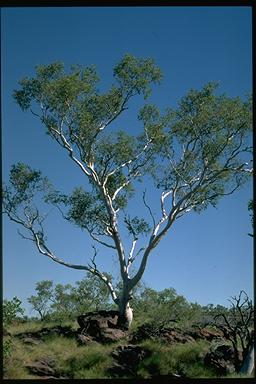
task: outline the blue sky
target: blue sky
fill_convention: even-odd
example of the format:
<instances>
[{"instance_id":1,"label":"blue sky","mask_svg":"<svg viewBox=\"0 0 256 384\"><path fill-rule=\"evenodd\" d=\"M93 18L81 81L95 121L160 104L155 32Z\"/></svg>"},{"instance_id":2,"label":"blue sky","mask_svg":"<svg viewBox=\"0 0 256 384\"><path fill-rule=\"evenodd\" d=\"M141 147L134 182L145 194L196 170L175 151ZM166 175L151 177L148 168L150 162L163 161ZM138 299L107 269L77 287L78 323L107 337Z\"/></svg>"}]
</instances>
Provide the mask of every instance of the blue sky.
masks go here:
<instances>
[{"instance_id":1,"label":"blue sky","mask_svg":"<svg viewBox=\"0 0 256 384\"><path fill-rule=\"evenodd\" d=\"M252 74L251 8L247 7L120 7L2 8L2 113L3 135L3 178L7 179L11 164L21 161L39 169L53 181L56 187L64 191L71 191L73 187L81 184L80 173L60 148L45 135L43 128L33 115L22 112L12 98L13 89L17 88L17 81L23 77L33 75L35 66L59 60L67 65L76 64L88 65L96 64L103 89L112 83L112 68L127 52L140 57L152 57L162 70L164 77L161 85L154 88L150 102L156 103L162 108L169 106L174 107L179 99L191 88L199 88L209 81L215 80L220 81L219 92L243 97L252 91ZM179 220L163 241L150 257L144 279L145 284L157 290L171 287L191 301L203 304L228 304L227 299L243 289L252 297L253 273L252 240L247 234L251 229L247 205L252 195L252 185L219 202L218 209L210 208L199 215L191 213ZM27 307L26 298L32 294L37 281L49 279L57 283L72 283L84 277L83 273L60 266L38 254L32 243L22 240L17 233L17 226L4 218L3 266L4 270L4 297L11 298L16 295L23 300L23 304ZM73 228L51 212L49 216L48 235L52 247L60 257L75 263L85 263L92 255L91 240L77 228ZM141 127L136 118L136 111L143 101L138 99L120 123L137 133ZM113 273L117 270L112 253L103 253L99 257L99 262L103 269ZM134 211L141 209L137 205L132 207ZM155 195L151 191L150 198L154 199Z\"/></svg>"}]
</instances>

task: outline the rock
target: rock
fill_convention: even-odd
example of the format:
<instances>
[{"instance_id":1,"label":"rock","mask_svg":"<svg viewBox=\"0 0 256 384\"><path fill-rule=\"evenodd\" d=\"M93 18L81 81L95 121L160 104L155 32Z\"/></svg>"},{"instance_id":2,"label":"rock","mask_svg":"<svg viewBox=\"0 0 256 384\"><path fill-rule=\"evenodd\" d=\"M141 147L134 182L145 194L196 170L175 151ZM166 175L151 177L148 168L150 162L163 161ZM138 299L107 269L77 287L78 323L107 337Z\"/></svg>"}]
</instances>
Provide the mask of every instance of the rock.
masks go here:
<instances>
[{"instance_id":1,"label":"rock","mask_svg":"<svg viewBox=\"0 0 256 384\"><path fill-rule=\"evenodd\" d=\"M221 375L229 373L233 373L236 371L235 366L235 355L234 350L231 346L227 345L221 345L219 346L213 350L209 351L205 356L204 361L205 365L206 365L213 368ZM242 361L242 354L239 355L239 360Z\"/></svg>"},{"instance_id":2,"label":"rock","mask_svg":"<svg viewBox=\"0 0 256 384\"><path fill-rule=\"evenodd\" d=\"M168 330L163 330L161 337L162 338L166 341L170 343L180 343L195 342L194 338L189 335L186 333L184 333L176 329L169 329L171 330L166 329Z\"/></svg>"},{"instance_id":3,"label":"rock","mask_svg":"<svg viewBox=\"0 0 256 384\"><path fill-rule=\"evenodd\" d=\"M87 345L93 342L96 342L94 341L93 341L92 337L82 334L78 333L76 338L79 345Z\"/></svg>"},{"instance_id":4,"label":"rock","mask_svg":"<svg viewBox=\"0 0 256 384\"><path fill-rule=\"evenodd\" d=\"M150 323L146 323L141 326L132 334L131 338L131 342L139 342L148 339L160 339L169 343L173 343L180 342L178 343L195 342L194 338L189 334L180 330L177 328L170 328L158 326Z\"/></svg>"},{"instance_id":5,"label":"rock","mask_svg":"<svg viewBox=\"0 0 256 384\"><path fill-rule=\"evenodd\" d=\"M27 367L31 373L41 376L56 376L54 368L55 362L51 359L47 357L36 361L30 364L26 365L26 369Z\"/></svg>"},{"instance_id":6,"label":"rock","mask_svg":"<svg viewBox=\"0 0 256 384\"><path fill-rule=\"evenodd\" d=\"M42 341L42 340L30 337L25 337L22 339L23 343L33 345L37 345L43 342Z\"/></svg>"},{"instance_id":7,"label":"rock","mask_svg":"<svg viewBox=\"0 0 256 384\"><path fill-rule=\"evenodd\" d=\"M123 330L119 329L109 328L104 328L106 329L101 329L101 341L105 343L114 342L126 337L127 337L127 332Z\"/></svg>"},{"instance_id":8,"label":"rock","mask_svg":"<svg viewBox=\"0 0 256 384\"><path fill-rule=\"evenodd\" d=\"M95 341L103 343L113 342L125 337L128 335L128 332L120 329L117 324L118 318L118 311L99 311L97 312L91 312L78 316L77 321L80 327L77 332ZM80 341L87 343L90 339L85 339L82 337L80 337Z\"/></svg>"},{"instance_id":9,"label":"rock","mask_svg":"<svg viewBox=\"0 0 256 384\"><path fill-rule=\"evenodd\" d=\"M94 332L94 328L97 328L97 324L101 328L106 327L114 328L117 324L119 312L118 311L110 310L109 311L101 310L102 311L89 312L85 314L78 316L77 321L81 329L88 331L88 326L89 328L89 333L91 328L93 333Z\"/></svg>"},{"instance_id":10,"label":"rock","mask_svg":"<svg viewBox=\"0 0 256 384\"><path fill-rule=\"evenodd\" d=\"M129 345L124 346L120 346L112 352L112 356L116 361L113 366L108 369L108 371L113 377L130 376L136 376L136 372L139 364L144 358L150 356L151 352L148 350L139 346Z\"/></svg>"},{"instance_id":11,"label":"rock","mask_svg":"<svg viewBox=\"0 0 256 384\"><path fill-rule=\"evenodd\" d=\"M220 331L211 330L206 328L201 328L190 331L187 333L196 340L197 339L204 339L208 341L211 341L215 339L220 339L223 337L223 333Z\"/></svg>"}]
</instances>

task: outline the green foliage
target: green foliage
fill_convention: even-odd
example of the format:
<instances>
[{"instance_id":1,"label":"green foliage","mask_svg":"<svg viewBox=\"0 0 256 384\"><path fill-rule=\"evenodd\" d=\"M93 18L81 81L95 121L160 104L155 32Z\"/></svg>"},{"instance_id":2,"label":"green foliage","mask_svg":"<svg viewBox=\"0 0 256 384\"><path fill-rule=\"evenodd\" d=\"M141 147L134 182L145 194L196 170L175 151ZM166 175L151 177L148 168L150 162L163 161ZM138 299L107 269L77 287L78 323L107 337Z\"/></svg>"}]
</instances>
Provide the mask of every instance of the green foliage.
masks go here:
<instances>
[{"instance_id":1,"label":"green foliage","mask_svg":"<svg viewBox=\"0 0 256 384\"><path fill-rule=\"evenodd\" d=\"M9 358L11 357L12 353L13 346L13 342L11 338L5 338L3 341L3 357L5 361Z\"/></svg>"},{"instance_id":2,"label":"green foliage","mask_svg":"<svg viewBox=\"0 0 256 384\"><path fill-rule=\"evenodd\" d=\"M22 203L29 204L31 201L36 191L42 191L46 190L49 185L47 178L43 178L40 171L34 170L30 167L23 163L19 162L11 167L10 174L10 186L8 187L4 186L3 191L3 197L4 205L6 205L6 208L10 210L14 210L18 208Z\"/></svg>"},{"instance_id":3,"label":"green foliage","mask_svg":"<svg viewBox=\"0 0 256 384\"><path fill-rule=\"evenodd\" d=\"M3 300L2 314L3 316L3 326L5 329L11 325L18 317L18 315L22 315L24 314L24 310L21 306L22 302L16 296L12 298L14 299L8 300ZM3 357L5 361L11 357L13 349L13 342L12 338L8 337L5 337L3 341Z\"/></svg>"},{"instance_id":4,"label":"green foliage","mask_svg":"<svg viewBox=\"0 0 256 384\"><path fill-rule=\"evenodd\" d=\"M166 115L166 123L169 127L168 135L170 136L169 145L164 145L161 151L164 162L154 175L157 187L167 190L177 183L177 200L185 198L188 206L199 212L210 204L215 206L222 195L228 194L245 183L249 176L246 172L241 171L245 163L245 159L251 152L251 147L247 143L246 139L251 131L252 125L251 105L249 100L243 101L238 98L231 99L224 95L220 96L213 95L217 85L209 82L201 91L193 90L189 91L187 95L182 98L176 111L170 109Z\"/></svg>"},{"instance_id":5,"label":"green foliage","mask_svg":"<svg viewBox=\"0 0 256 384\"><path fill-rule=\"evenodd\" d=\"M150 228L148 223L143 219L140 219L136 216L132 218L131 219L129 215L127 215L124 220L125 223L128 230L130 234L132 234L134 238L139 238L137 237L141 234L147 234L150 232Z\"/></svg>"},{"instance_id":6,"label":"green foliage","mask_svg":"<svg viewBox=\"0 0 256 384\"><path fill-rule=\"evenodd\" d=\"M154 61L151 59L137 59L130 54L126 54L119 64L114 68L114 75L118 81L124 91L128 94L133 92L138 94L142 93L145 98L149 97L150 93L150 88L149 86L152 81L157 83L161 80L162 76L160 69L154 66Z\"/></svg>"},{"instance_id":7,"label":"green foliage","mask_svg":"<svg viewBox=\"0 0 256 384\"><path fill-rule=\"evenodd\" d=\"M114 69L114 78L116 82L108 92L100 93L96 88L98 78L95 67L72 66L69 74L65 73L63 64L59 62L37 67L35 77L23 79L20 83L21 89L14 91L14 97L22 109L38 107L37 114L47 129L47 133L63 147L67 149L73 144L73 150L78 152L82 162L94 168L100 183L104 185L109 196L113 197L116 191L121 188L113 203L116 209L125 209L133 191L133 181L148 173L153 176L157 188L167 191L175 187L175 196L181 211L193 209L198 213L210 204L215 207L221 197L234 191L243 185L248 180L248 173L243 171L247 154L251 152L251 147L246 142L252 126L252 105L250 97L245 102L238 98L230 98L225 95L215 96L218 83L210 82L200 90L190 90L180 101L176 110L168 108L162 116L157 107L151 104L142 106L138 117L144 126L144 133L135 137L122 130L107 133L106 129L126 108L130 98L140 94L147 98L150 93L151 84L160 82L161 72L152 59L136 58L127 53ZM102 230L107 218L102 190L92 182L93 192L76 188L70 196L58 194L58 202L70 206L69 219L79 226L91 228L96 222L96 228ZM39 177L38 173L25 176L27 184L30 176Z\"/></svg>"},{"instance_id":8,"label":"green foliage","mask_svg":"<svg viewBox=\"0 0 256 384\"><path fill-rule=\"evenodd\" d=\"M203 359L208 347L208 342L203 342L180 344L179 343L169 346L150 341L146 341L141 344L152 352L152 355L145 359L140 363L138 371L138 376L145 378L150 378L154 375L171 375L175 374L184 376L189 378L198 377L214 377L214 372L204 367L203 363Z\"/></svg>"},{"instance_id":9,"label":"green foliage","mask_svg":"<svg viewBox=\"0 0 256 384\"><path fill-rule=\"evenodd\" d=\"M3 189L4 211L10 219L23 226L29 232L30 237L22 236L34 242L40 253L48 255L55 261L65 265L65 262L55 257L48 248L43 226L44 216L40 215L36 204L39 191L43 196L43 201L57 206L64 219L87 231L94 241L116 250L122 272L123 288L128 274L126 266L134 261L130 254L123 254L124 247L121 240L119 219L123 219L123 226L134 239L133 246L140 235L150 236L147 248L141 248L145 253L138 271L131 280L130 286L134 285L142 275L149 255L172 225L175 220L190 210L200 212L210 205L216 206L221 197L231 194L247 182L252 171L248 166L251 159L252 99L231 98L224 95L217 95L217 83L211 82L199 90L190 90L180 101L176 109L167 108L162 114L157 106L148 104L139 109L138 118L143 130L136 136L111 124L128 109L128 105L132 98L141 95L146 99L150 96L152 86L161 80L161 72L152 59L137 58L127 53L114 68L114 83L111 88L103 92L96 86L99 80L95 67L72 66L68 73L61 62L36 67L35 76L19 81L20 88L14 91L14 98L22 110L29 110L42 121L48 135L62 147L87 178L87 189L76 186L70 195L54 190L40 172L20 163L12 167L10 174L10 184ZM175 291L169 290L158 293L147 291L140 303L149 319L157 318L157 312L161 311L166 322L180 317L191 322L187 314L191 309L185 299L177 295ZM134 192L137 182L150 175L162 198L158 226L151 208L143 200L155 225L151 229L143 217L130 217L125 211ZM58 286L55 290L55 311L63 314L73 312L76 307L74 303L77 292L69 286ZM38 297L31 297L32 304L39 307L41 303ZM200 311L194 306L194 313L197 317ZM149 312L147 308L154 308L155 313ZM86 302L90 306L91 297Z\"/></svg>"},{"instance_id":10,"label":"green foliage","mask_svg":"<svg viewBox=\"0 0 256 384\"><path fill-rule=\"evenodd\" d=\"M91 346L87 351L87 353L81 356L74 356L69 359L65 362L65 368L63 369L63 373L74 379L95 379L106 378L106 374L105 371L106 367L110 364L111 359L104 348L96 346Z\"/></svg>"},{"instance_id":11,"label":"green foliage","mask_svg":"<svg viewBox=\"0 0 256 384\"><path fill-rule=\"evenodd\" d=\"M154 323L158 326L160 324L174 324L171 322L179 322L183 321L190 311L190 305L183 296L177 294L174 288L168 288L161 291L156 291L151 288L145 287L140 294L132 302L136 323L140 323L149 322Z\"/></svg>"},{"instance_id":12,"label":"green foliage","mask_svg":"<svg viewBox=\"0 0 256 384\"><path fill-rule=\"evenodd\" d=\"M80 281L77 281L73 287L71 284L58 284L54 285L52 281L45 280L37 283L36 286L36 290L37 294L27 298L32 307L40 316L41 320L64 321L70 319L74 319L79 315L86 312L102 309L105 309L109 307L110 294L105 284L96 277L88 273L85 278ZM111 276L105 273L105 274L111 280Z\"/></svg>"},{"instance_id":13,"label":"green foliage","mask_svg":"<svg viewBox=\"0 0 256 384\"><path fill-rule=\"evenodd\" d=\"M21 306L22 302L16 296L12 298L14 299L8 300L3 300L3 325L6 326L10 325L17 317L18 315L22 315L24 314L24 310Z\"/></svg>"},{"instance_id":14,"label":"green foliage","mask_svg":"<svg viewBox=\"0 0 256 384\"><path fill-rule=\"evenodd\" d=\"M51 301L53 300L53 282L49 280L43 280L45 281L38 282L35 289L37 294L33 295L28 298L28 301L31 305L34 311L38 312L42 321L49 313Z\"/></svg>"}]
</instances>

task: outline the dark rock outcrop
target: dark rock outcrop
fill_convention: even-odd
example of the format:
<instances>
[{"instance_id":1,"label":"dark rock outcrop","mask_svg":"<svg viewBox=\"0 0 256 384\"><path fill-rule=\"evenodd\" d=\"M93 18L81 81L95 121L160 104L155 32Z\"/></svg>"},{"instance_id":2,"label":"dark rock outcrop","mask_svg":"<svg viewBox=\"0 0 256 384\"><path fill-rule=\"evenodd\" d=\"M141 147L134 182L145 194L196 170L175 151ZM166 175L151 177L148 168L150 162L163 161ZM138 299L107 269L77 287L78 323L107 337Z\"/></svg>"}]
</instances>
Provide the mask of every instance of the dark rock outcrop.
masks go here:
<instances>
[{"instance_id":1,"label":"dark rock outcrop","mask_svg":"<svg viewBox=\"0 0 256 384\"><path fill-rule=\"evenodd\" d=\"M118 320L118 311L106 311L90 312L83 315L78 316L77 321L80 327L78 330L78 338L81 342L83 338L79 336L80 335L84 335L86 338L85 342L95 341L102 343L114 342L123 338L127 336L128 332L123 330L119 328L117 324Z\"/></svg>"},{"instance_id":2,"label":"dark rock outcrop","mask_svg":"<svg viewBox=\"0 0 256 384\"><path fill-rule=\"evenodd\" d=\"M149 323L146 323L141 326L132 334L131 339L132 343L140 342L147 339L155 339L165 341L169 343L174 343L179 342L177 343L195 342L194 338L189 334L177 328L170 328L157 326Z\"/></svg>"},{"instance_id":3,"label":"dark rock outcrop","mask_svg":"<svg viewBox=\"0 0 256 384\"><path fill-rule=\"evenodd\" d=\"M152 353L148 350L139 346L129 345L124 346L120 346L112 352L112 356L116 361L113 366L108 369L109 374L113 377L132 376L132 377L136 376L137 369L140 362L147 357Z\"/></svg>"},{"instance_id":4,"label":"dark rock outcrop","mask_svg":"<svg viewBox=\"0 0 256 384\"><path fill-rule=\"evenodd\" d=\"M205 356L204 361L205 365L212 368L219 374L224 375L228 373L232 373L235 372L235 355L234 350L231 346L227 345L221 345L214 349L215 350L210 350ZM242 352L238 357L241 362L242 362Z\"/></svg>"},{"instance_id":5,"label":"dark rock outcrop","mask_svg":"<svg viewBox=\"0 0 256 384\"><path fill-rule=\"evenodd\" d=\"M196 340L199 339L204 339L208 341L211 341L215 339L219 339L223 338L223 334L221 331L213 330L205 328L199 328L197 329L192 330L194 331L189 331L188 334Z\"/></svg>"},{"instance_id":6,"label":"dark rock outcrop","mask_svg":"<svg viewBox=\"0 0 256 384\"><path fill-rule=\"evenodd\" d=\"M67 379L67 377L63 376L60 375L57 371L55 367L56 363L52 358L48 357L43 357L43 358L36 360L35 361L31 363L26 365L26 367L30 372L31 373L35 375L40 376L41 379Z\"/></svg>"},{"instance_id":7,"label":"dark rock outcrop","mask_svg":"<svg viewBox=\"0 0 256 384\"><path fill-rule=\"evenodd\" d=\"M55 376L55 372L56 373L54 369L55 363L55 361L47 357L43 358L42 358L25 366L28 368L30 372L36 375L41 376Z\"/></svg>"}]
</instances>

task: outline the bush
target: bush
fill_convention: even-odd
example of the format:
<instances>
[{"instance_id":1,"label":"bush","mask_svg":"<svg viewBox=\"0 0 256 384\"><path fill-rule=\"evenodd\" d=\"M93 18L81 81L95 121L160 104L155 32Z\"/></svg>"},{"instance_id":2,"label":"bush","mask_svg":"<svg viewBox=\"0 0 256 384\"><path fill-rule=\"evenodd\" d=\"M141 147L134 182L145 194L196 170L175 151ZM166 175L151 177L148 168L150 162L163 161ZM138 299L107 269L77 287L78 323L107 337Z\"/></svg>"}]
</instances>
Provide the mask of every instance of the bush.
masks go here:
<instances>
[{"instance_id":1,"label":"bush","mask_svg":"<svg viewBox=\"0 0 256 384\"><path fill-rule=\"evenodd\" d=\"M18 314L23 315L24 311L24 310L21 306L21 300L19 300L16 296L11 300L6 300L6 298L3 302L3 327L5 328L12 324L14 321L18 319ZM10 358L12 351L12 339L10 337L3 339L3 356L4 360Z\"/></svg>"},{"instance_id":2,"label":"bush","mask_svg":"<svg viewBox=\"0 0 256 384\"><path fill-rule=\"evenodd\" d=\"M24 315L24 310L25 309L21 308L21 300L19 300L16 296L11 300L6 300L6 298L3 302L3 323L4 327L8 326L9 325L16 319L18 314Z\"/></svg>"},{"instance_id":3,"label":"bush","mask_svg":"<svg viewBox=\"0 0 256 384\"><path fill-rule=\"evenodd\" d=\"M196 343L176 344L169 346L150 341L147 341L141 344L152 351L151 356L142 361L139 366L138 373L139 377L148 378L160 375L170 375L177 374L187 378L200 377L214 377L214 371L204 367L203 359L208 347L208 342L202 341Z\"/></svg>"}]
</instances>

